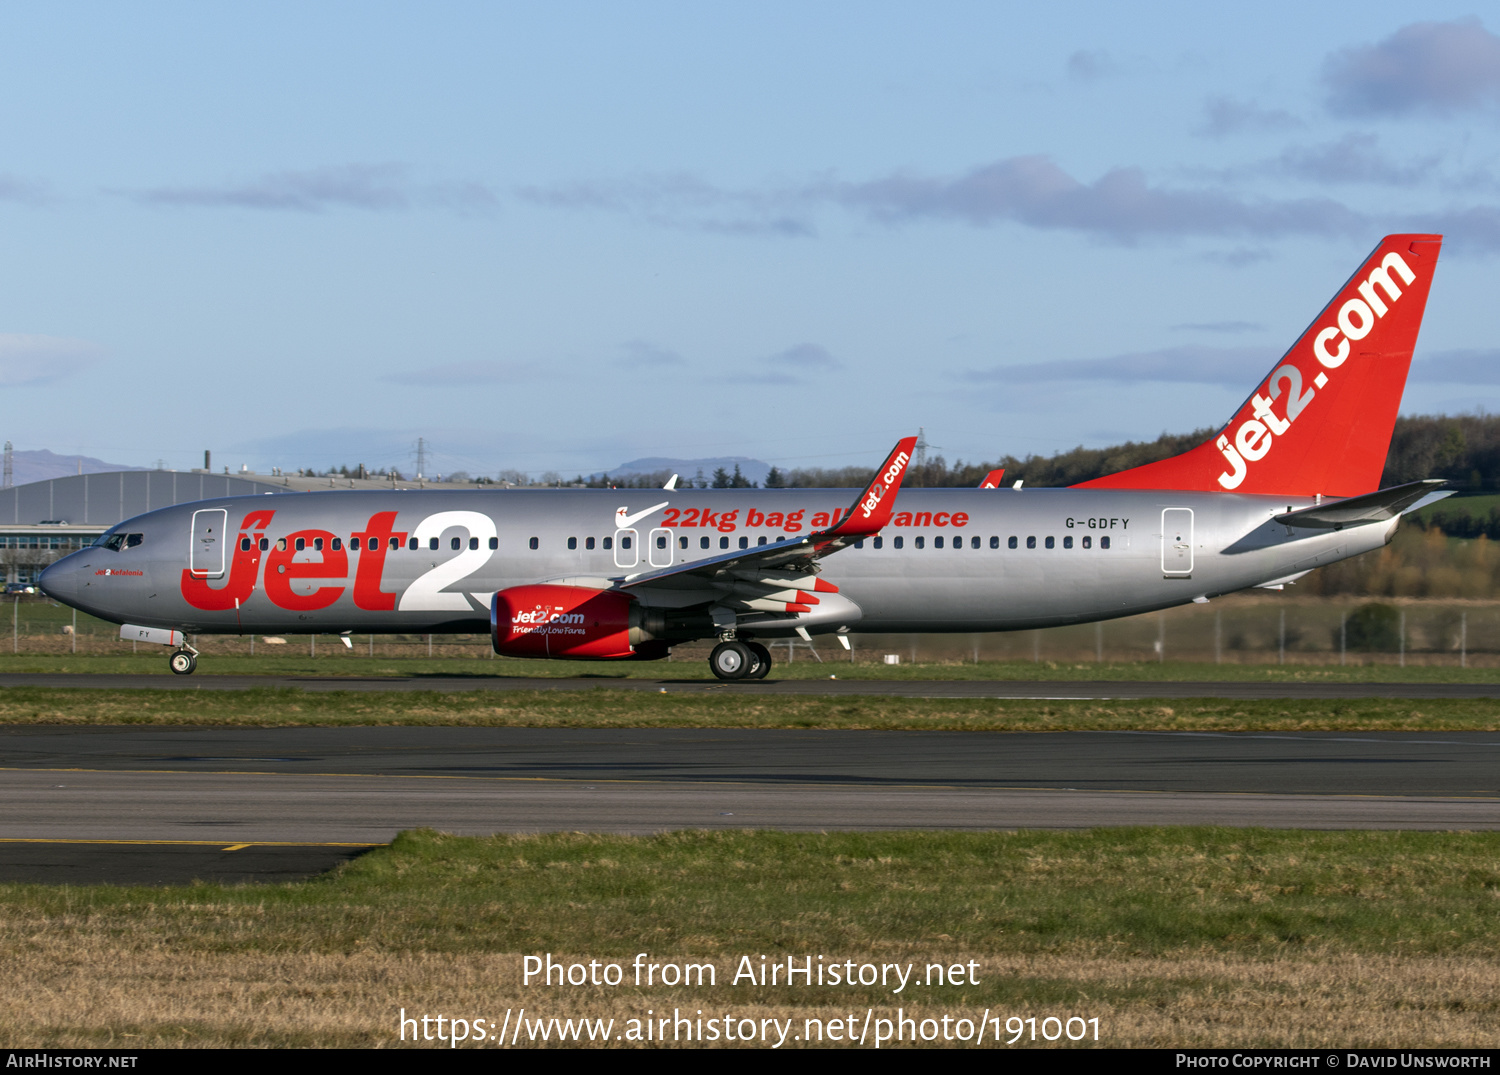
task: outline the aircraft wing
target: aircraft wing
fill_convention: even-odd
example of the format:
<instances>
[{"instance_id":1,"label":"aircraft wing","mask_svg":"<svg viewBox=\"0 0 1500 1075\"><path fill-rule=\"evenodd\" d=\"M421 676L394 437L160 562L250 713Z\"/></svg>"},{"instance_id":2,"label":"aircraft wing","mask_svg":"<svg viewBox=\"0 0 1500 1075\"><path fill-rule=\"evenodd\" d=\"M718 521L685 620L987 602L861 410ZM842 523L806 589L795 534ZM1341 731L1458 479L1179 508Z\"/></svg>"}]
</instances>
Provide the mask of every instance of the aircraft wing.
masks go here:
<instances>
[{"instance_id":1,"label":"aircraft wing","mask_svg":"<svg viewBox=\"0 0 1500 1075\"><path fill-rule=\"evenodd\" d=\"M628 575L616 582L617 589L711 590L716 594L726 594L730 601L756 612L798 613L812 611L812 606L821 603L816 593L837 594L835 586L816 578L818 560L879 532L890 520L900 484L908 467L917 438L911 436L898 442L870 484L861 493L847 513L834 526L803 536L795 537L681 564Z\"/></svg>"},{"instance_id":2,"label":"aircraft wing","mask_svg":"<svg viewBox=\"0 0 1500 1075\"><path fill-rule=\"evenodd\" d=\"M1345 527L1389 520L1414 508L1422 501L1430 502L1451 493L1438 493L1435 497L1436 487L1445 484L1442 480L1429 479L1389 488L1372 493L1317 505L1275 516L1275 520L1287 526L1320 529L1341 529Z\"/></svg>"}]
</instances>

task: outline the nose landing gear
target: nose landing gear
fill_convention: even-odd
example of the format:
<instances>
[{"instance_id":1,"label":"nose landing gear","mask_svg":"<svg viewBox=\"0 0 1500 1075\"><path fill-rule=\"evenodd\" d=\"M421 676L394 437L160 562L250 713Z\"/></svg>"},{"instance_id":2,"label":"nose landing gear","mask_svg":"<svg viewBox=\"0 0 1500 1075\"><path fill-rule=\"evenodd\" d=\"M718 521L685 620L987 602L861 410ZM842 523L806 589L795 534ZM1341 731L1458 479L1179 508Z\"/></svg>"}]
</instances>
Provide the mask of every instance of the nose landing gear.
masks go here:
<instances>
[{"instance_id":1,"label":"nose landing gear","mask_svg":"<svg viewBox=\"0 0 1500 1075\"><path fill-rule=\"evenodd\" d=\"M182 647L172 653L169 659L169 665L172 672L179 675L189 675L195 671L198 651L184 643Z\"/></svg>"}]
</instances>

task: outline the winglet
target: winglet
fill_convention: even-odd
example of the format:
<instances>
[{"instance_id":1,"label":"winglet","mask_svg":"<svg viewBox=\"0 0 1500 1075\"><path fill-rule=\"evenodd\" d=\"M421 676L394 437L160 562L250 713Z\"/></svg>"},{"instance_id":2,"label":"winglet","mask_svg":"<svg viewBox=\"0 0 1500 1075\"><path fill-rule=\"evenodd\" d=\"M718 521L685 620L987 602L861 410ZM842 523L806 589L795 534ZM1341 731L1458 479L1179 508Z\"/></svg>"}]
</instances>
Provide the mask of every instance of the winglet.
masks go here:
<instances>
[{"instance_id":1,"label":"winglet","mask_svg":"<svg viewBox=\"0 0 1500 1075\"><path fill-rule=\"evenodd\" d=\"M840 522L815 537L828 538L859 538L877 533L889 522L901 483L910 462L918 437L908 437L899 441L873 479Z\"/></svg>"},{"instance_id":2,"label":"winglet","mask_svg":"<svg viewBox=\"0 0 1500 1075\"><path fill-rule=\"evenodd\" d=\"M1005 472L1004 468L989 471L978 487L984 489L998 488L1001 484L1003 480Z\"/></svg>"}]
</instances>

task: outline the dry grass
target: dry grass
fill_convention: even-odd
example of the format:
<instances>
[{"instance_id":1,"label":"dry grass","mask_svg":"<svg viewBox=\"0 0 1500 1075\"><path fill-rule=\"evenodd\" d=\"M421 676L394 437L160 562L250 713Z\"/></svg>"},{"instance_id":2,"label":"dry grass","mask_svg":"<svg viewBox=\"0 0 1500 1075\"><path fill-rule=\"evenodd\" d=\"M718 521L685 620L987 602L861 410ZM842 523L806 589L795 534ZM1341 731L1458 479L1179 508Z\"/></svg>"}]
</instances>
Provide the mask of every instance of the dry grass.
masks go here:
<instances>
[{"instance_id":1,"label":"dry grass","mask_svg":"<svg viewBox=\"0 0 1500 1075\"><path fill-rule=\"evenodd\" d=\"M398 1012L504 1020L506 1011L526 1008L529 1018L613 1018L619 1028L651 1010L796 1020L841 1018L854 1007L826 993L792 1005L769 990L731 987L619 991L596 988L522 987L520 954L348 953L177 953L166 936L146 944L100 932L57 938L36 925L23 953L10 953L0 980L0 1039L17 1048L296 1046L399 1047ZM1263 960L1214 955L1111 959L1045 955L1022 957L950 952L950 956L981 961L980 980L1005 980L1003 994L933 1003L916 996L873 1001L877 1017L892 1018L899 1003L908 1017L979 1018L986 1006L999 1015L1098 1017L1101 1045L1119 1047L1500 1047L1500 962L1469 957L1403 959L1332 952ZM842 957L889 961L894 952L841 953ZM13 940L19 922L0 927ZM854 1009L863 1018L865 998Z\"/></svg>"}]
</instances>

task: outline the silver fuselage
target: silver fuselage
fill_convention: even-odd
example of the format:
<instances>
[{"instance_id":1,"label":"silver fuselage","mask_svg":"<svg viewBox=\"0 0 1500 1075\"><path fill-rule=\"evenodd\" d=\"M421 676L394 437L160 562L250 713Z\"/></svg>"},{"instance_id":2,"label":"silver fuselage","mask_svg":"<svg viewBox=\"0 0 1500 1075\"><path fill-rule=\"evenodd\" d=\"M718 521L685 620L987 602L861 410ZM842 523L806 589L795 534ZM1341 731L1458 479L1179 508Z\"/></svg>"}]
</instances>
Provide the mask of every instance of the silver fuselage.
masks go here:
<instances>
[{"instance_id":1,"label":"silver fuselage","mask_svg":"<svg viewBox=\"0 0 1500 1075\"><path fill-rule=\"evenodd\" d=\"M103 620L201 633L473 632L489 630L489 596L510 586L562 579L618 580L651 569L808 534L851 503L851 490L655 490L315 492L220 499L162 509L125 521L109 533L142 535L133 547L92 546L50 566L42 579L47 593ZM1382 546L1395 530L1396 520L1335 530L1290 529L1272 516L1313 503L1305 497L1066 489L904 489L883 534L821 560L823 574L858 610L840 623L816 622L813 631L970 632L1045 627L1127 616L1269 583ZM234 607L194 607L230 603L213 595L238 586ZM646 605L654 603L649 586L636 595ZM790 633L786 623L764 634Z\"/></svg>"}]
</instances>

